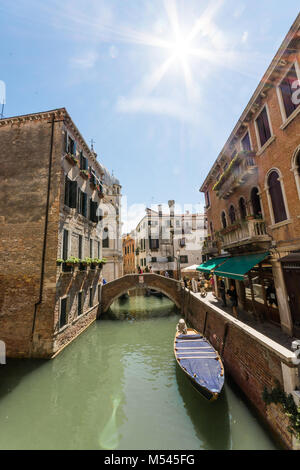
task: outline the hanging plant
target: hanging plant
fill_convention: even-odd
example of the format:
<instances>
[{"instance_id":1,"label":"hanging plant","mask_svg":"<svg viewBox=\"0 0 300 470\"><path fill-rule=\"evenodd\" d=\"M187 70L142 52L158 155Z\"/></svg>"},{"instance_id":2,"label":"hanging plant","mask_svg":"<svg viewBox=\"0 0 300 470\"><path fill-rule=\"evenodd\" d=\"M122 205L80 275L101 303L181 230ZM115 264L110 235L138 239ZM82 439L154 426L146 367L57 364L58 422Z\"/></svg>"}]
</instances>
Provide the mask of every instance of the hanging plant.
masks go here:
<instances>
[{"instance_id":1,"label":"hanging plant","mask_svg":"<svg viewBox=\"0 0 300 470\"><path fill-rule=\"evenodd\" d=\"M262 398L264 402L267 406L272 403L281 405L283 409L284 413L289 419L289 426L288 431L292 433L299 441L300 437L300 407L297 407L291 394L287 395L282 389L278 380L275 387L269 393L265 386L264 390L262 394Z\"/></svg>"}]
</instances>

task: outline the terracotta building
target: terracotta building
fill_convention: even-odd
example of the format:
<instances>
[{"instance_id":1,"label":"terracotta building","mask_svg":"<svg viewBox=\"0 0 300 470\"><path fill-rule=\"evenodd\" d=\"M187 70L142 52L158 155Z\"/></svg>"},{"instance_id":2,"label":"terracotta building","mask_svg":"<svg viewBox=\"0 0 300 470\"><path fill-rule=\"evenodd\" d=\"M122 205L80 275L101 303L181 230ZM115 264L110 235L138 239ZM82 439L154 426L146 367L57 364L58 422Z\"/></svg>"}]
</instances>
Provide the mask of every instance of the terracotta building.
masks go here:
<instances>
[{"instance_id":1,"label":"terracotta building","mask_svg":"<svg viewBox=\"0 0 300 470\"><path fill-rule=\"evenodd\" d=\"M102 227L98 222L103 220L99 207L104 198L107 188L103 181L103 167L98 163L95 152L89 148L66 110L62 108L52 111L0 119L1 161L2 165L0 206L1 232L1 281L0 340L5 342L8 357L51 357L77 336L96 318L101 291Z\"/></svg>"},{"instance_id":2,"label":"terracotta building","mask_svg":"<svg viewBox=\"0 0 300 470\"><path fill-rule=\"evenodd\" d=\"M136 273L135 251L135 241L132 235L128 234L123 236L122 242L123 250L123 273L124 275L128 274L132 274Z\"/></svg>"},{"instance_id":3,"label":"terracotta building","mask_svg":"<svg viewBox=\"0 0 300 470\"><path fill-rule=\"evenodd\" d=\"M204 253L208 258L230 255L230 259L216 261L213 271L215 275L227 279L227 283L235 282L238 292L240 305L261 319L267 320L279 325L288 333L299 337L300 331L300 114L300 14L284 39L281 46L261 80L201 187L201 191L205 194L208 225L208 236L205 242Z\"/></svg>"}]
</instances>

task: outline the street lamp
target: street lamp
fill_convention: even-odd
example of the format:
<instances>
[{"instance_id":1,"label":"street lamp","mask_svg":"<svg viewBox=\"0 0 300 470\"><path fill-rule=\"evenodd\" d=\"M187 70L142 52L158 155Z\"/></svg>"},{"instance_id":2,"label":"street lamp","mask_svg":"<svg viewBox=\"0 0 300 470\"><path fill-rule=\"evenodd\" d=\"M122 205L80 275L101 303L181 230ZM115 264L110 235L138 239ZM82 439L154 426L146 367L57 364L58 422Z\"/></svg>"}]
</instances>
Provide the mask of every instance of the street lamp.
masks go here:
<instances>
[{"instance_id":1,"label":"street lamp","mask_svg":"<svg viewBox=\"0 0 300 470\"><path fill-rule=\"evenodd\" d=\"M177 262L177 272L178 280L182 279L181 278L180 262L180 250L177 250L176 252L177 258L176 256Z\"/></svg>"}]
</instances>

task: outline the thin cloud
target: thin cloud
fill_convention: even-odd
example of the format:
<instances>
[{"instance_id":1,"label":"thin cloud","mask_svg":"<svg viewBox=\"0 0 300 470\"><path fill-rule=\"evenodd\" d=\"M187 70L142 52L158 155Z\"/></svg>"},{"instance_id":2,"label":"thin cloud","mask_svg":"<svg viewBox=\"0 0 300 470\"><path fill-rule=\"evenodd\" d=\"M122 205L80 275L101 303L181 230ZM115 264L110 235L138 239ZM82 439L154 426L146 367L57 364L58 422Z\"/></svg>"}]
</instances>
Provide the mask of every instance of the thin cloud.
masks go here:
<instances>
[{"instance_id":1,"label":"thin cloud","mask_svg":"<svg viewBox=\"0 0 300 470\"><path fill-rule=\"evenodd\" d=\"M71 66L82 69L89 69L93 68L96 64L99 55L94 52L89 52L79 57L75 57L70 60L70 62Z\"/></svg>"},{"instance_id":2,"label":"thin cloud","mask_svg":"<svg viewBox=\"0 0 300 470\"><path fill-rule=\"evenodd\" d=\"M168 116L177 119L193 124L197 123L198 119L197 113L192 109L187 109L185 104L180 105L177 101L176 103L172 100L162 98L144 97L134 97L130 98L120 97L117 102L116 107L117 112L122 113L140 113L162 115Z\"/></svg>"}]
</instances>

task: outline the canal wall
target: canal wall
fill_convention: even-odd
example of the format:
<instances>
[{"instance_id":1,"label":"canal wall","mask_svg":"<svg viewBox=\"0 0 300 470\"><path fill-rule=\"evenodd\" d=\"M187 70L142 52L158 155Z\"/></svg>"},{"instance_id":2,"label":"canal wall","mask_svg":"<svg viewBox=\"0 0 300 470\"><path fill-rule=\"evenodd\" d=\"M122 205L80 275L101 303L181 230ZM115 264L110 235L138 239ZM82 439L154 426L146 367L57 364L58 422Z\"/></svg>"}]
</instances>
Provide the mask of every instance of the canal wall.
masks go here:
<instances>
[{"instance_id":1,"label":"canal wall","mask_svg":"<svg viewBox=\"0 0 300 470\"><path fill-rule=\"evenodd\" d=\"M270 404L267 407L262 397L265 386L269 390L275 387L278 382L286 393L291 393L295 390L298 379L297 367L293 364L292 360L294 353L247 325L228 314L216 306L209 305L200 299L193 293L184 289L185 293L182 313L193 327L205 335L221 356L225 367L226 373L230 375L252 404L269 427L276 438L288 449L299 449L299 444L288 430L289 424L289 419L284 413L281 405Z\"/></svg>"}]
</instances>

